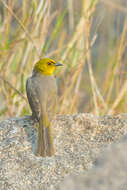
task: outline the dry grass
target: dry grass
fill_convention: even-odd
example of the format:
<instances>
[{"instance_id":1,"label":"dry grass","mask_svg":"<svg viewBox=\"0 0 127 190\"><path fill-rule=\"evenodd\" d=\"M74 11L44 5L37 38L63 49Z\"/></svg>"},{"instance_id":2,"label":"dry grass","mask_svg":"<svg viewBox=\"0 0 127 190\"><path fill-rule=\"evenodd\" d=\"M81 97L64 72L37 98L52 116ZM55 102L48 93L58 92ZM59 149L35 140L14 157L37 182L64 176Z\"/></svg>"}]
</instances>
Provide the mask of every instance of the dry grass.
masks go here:
<instances>
[{"instance_id":1,"label":"dry grass","mask_svg":"<svg viewBox=\"0 0 127 190\"><path fill-rule=\"evenodd\" d=\"M127 47L127 4L126 0L121 1L117 0L108 1L104 0L80 0L77 2L76 0L62 1L57 0L53 1L47 0L22 0L21 2L16 0L10 1L0 0L0 85L0 100L1 102L0 115L2 119L11 116L28 114L30 110L27 102L25 88L26 79L31 72L34 64L41 57L45 57L49 56L65 64L64 68L56 72L60 98L59 114L67 114L78 112L92 112L98 115L107 114L115 114L127 111L127 81L126 77L127 61L127 57L126 53Z\"/></svg>"}]
</instances>

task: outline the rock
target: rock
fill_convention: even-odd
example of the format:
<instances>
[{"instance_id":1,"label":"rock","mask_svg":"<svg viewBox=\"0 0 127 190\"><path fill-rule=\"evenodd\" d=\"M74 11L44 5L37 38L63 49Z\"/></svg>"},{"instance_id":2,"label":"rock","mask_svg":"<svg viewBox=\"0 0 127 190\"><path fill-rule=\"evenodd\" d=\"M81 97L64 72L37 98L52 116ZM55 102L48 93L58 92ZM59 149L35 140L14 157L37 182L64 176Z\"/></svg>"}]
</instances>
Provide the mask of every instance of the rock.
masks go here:
<instances>
[{"instance_id":1,"label":"rock","mask_svg":"<svg viewBox=\"0 0 127 190\"><path fill-rule=\"evenodd\" d=\"M76 114L74 115L58 116L52 123L53 130L54 134L54 141L56 152L54 156L50 158L46 157L47 158L37 157L35 155L35 151L37 135L36 128L33 127L38 124L33 121L30 116L26 116L21 118L10 118L0 123L0 189L3 190L7 189L11 190L15 190L19 189L26 190L32 189L37 190L51 190L56 188L57 184L61 182L65 177L71 174L79 174L84 171L88 174L87 170L91 168L92 164L96 157L99 152L105 147L113 142L117 142L123 135L127 134L127 115L121 115L113 117L109 116L97 117L91 114Z\"/></svg>"},{"instance_id":2,"label":"rock","mask_svg":"<svg viewBox=\"0 0 127 190\"><path fill-rule=\"evenodd\" d=\"M67 190L65 189L74 190L78 190L76 189L85 190L113 190L126 190L127 188L127 136L125 136L120 142L109 146L104 152L101 152L101 154L96 160L94 164L96 166L87 172L83 173L79 175L73 175L66 178L63 182L59 184L56 190Z\"/></svg>"}]
</instances>

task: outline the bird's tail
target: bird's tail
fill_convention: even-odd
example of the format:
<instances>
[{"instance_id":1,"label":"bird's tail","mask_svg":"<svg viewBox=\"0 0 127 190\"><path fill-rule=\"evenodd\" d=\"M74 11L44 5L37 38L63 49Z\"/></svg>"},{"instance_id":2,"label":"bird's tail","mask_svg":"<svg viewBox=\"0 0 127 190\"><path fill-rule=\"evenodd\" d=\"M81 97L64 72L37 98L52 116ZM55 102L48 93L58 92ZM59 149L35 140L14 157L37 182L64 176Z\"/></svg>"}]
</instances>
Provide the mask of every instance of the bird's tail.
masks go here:
<instances>
[{"instance_id":1,"label":"bird's tail","mask_svg":"<svg viewBox=\"0 0 127 190\"><path fill-rule=\"evenodd\" d=\"M53 155L55 151L54 150L53 140L51 126L45 127L42 125L42 122L39 122L38 133L37 147L36 154L37 152L37 156L41 156L44 157L49 156L49 157Z\"/></svg>"}]
</instances>

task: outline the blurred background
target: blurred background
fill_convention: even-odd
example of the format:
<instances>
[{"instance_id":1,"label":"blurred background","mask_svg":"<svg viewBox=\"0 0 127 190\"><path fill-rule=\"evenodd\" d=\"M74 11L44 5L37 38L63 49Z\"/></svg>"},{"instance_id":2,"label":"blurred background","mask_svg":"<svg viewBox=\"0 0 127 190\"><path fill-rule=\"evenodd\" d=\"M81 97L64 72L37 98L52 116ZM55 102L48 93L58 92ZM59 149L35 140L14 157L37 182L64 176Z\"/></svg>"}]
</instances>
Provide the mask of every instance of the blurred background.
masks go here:
<instances>
[{"instance_id":1,"label":"blurred background","mask_svg":"<svg viewBox=\"0 0 127 190\"><path fill-rule=\"evenodd\" d=\"M25 86L27 78L31 74L33 66L40 58L49 57L64 64L65 66L56 71L57 83L59 91L59 101L58 114L71 114L79 112L91 112L96 115L113 114L117 114L127 112L127 40L127 0L121 0L56 0L52 1L48 0L0 0L0 120L10 117L25 115L31 113L27 100Z\"/></svg>"}]
</instances>

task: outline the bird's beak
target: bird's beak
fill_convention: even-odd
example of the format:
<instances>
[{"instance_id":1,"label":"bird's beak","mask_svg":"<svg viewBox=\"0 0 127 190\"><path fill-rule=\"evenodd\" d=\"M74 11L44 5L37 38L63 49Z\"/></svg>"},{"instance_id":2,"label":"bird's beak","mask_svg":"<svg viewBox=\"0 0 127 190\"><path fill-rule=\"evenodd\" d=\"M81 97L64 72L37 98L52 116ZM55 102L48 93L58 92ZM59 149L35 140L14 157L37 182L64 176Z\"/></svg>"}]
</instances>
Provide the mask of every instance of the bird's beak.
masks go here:
<instances>
[{"instance_id":1,"label":"bird's beak","mask_svg":"<svg viewBox=\"0 0 127 190\"><path fill-rule=\"evenodd\" d=\"M63 66L63 64L59 63L55 63L55 66Z\"/></svg>"}]
</instances>

